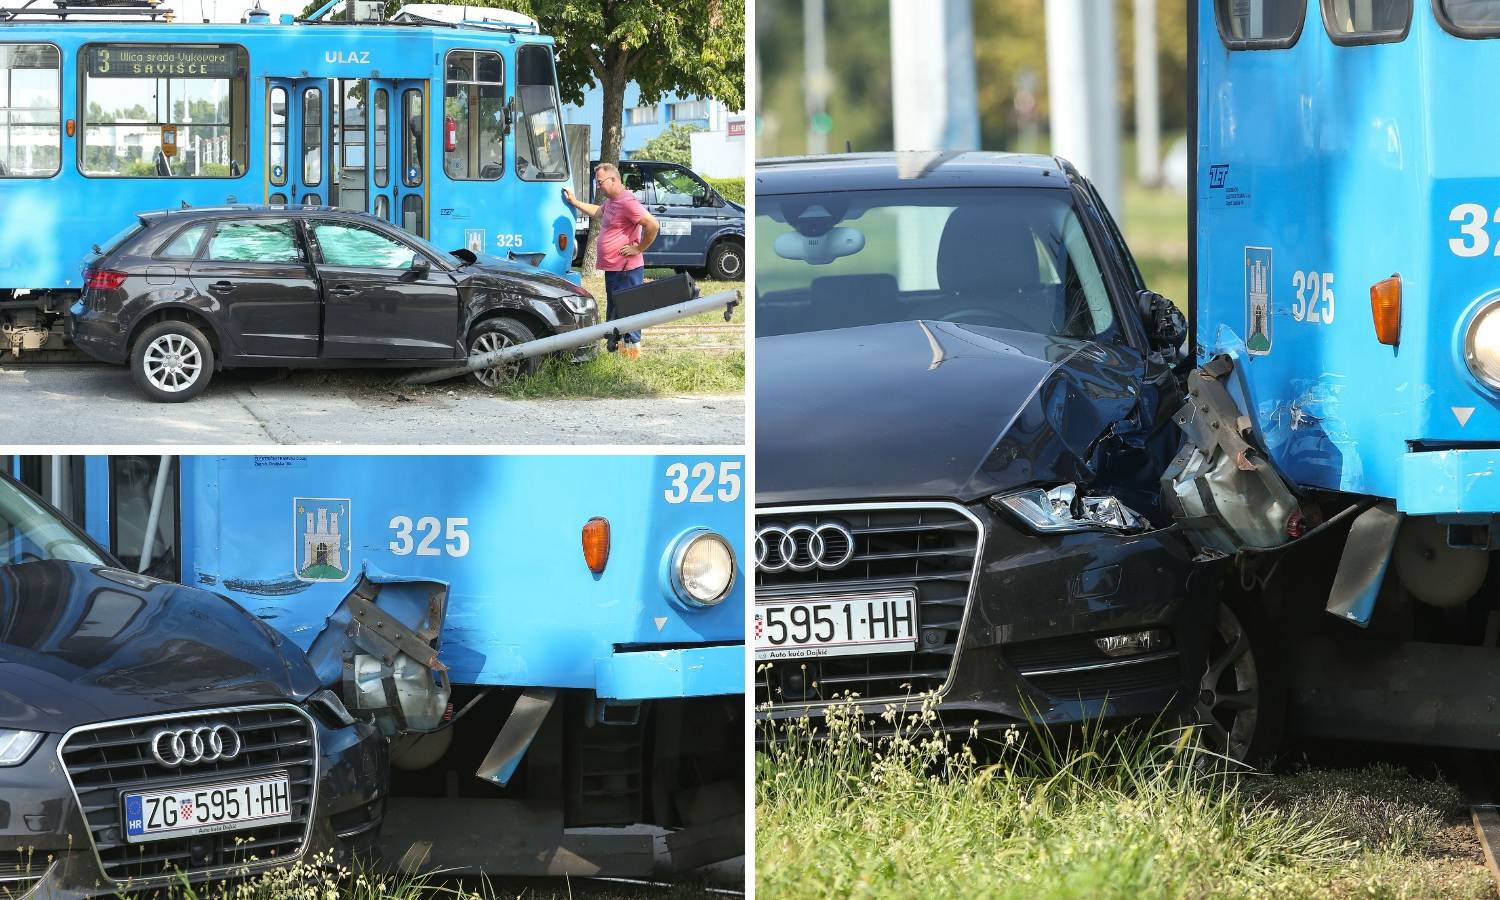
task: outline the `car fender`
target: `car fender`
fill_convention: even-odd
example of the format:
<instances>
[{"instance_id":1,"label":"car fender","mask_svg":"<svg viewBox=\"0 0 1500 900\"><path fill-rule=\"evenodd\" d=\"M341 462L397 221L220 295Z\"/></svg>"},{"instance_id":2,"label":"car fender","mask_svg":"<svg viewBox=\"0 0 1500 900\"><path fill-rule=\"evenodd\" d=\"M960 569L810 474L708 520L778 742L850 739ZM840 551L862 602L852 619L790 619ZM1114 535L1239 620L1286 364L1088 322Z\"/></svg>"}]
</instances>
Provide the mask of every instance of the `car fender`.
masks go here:
<instances>
[{"instance_id":1,"label":"car fender","mask_svg":"<svg viewBox=\"0 0 1500 900\"><path fill-rule=\"evenodd\" d=\"M488 289L475 292L467 305L467 313L464 331L465 336L473 326L484 319L510 312L519 313L526 320L537 320L546 327L548 333L553 333L564 327L559 314L545 298L513 290L497 289ZM538 333L537 337L546 336Z\"/></svg>"}]
</instances>

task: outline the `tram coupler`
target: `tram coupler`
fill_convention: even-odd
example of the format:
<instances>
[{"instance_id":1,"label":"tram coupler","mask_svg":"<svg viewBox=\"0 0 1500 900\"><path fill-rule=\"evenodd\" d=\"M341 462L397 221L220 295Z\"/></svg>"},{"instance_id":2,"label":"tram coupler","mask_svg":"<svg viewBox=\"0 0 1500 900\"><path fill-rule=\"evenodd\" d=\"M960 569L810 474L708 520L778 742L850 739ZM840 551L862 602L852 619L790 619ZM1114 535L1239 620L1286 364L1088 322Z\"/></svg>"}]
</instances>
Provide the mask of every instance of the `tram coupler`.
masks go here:
<instances>
[{"instance_id":1,"label":"tram coupler","mask_svg":"<svg viewBox=\"0 0 1500 900\"><path fill-rule=\"evenodd\" d=\"M463 363L453 366L420 370L399 380L403 384L428 384L459 376L466 373L507 363L586 346L600 340L682 319L724 306L729 313L742 299L742 291L735 289L666 305L647 311L569 332L553 335L489 352L472 355Z\"/></svg>"}]
</instances>

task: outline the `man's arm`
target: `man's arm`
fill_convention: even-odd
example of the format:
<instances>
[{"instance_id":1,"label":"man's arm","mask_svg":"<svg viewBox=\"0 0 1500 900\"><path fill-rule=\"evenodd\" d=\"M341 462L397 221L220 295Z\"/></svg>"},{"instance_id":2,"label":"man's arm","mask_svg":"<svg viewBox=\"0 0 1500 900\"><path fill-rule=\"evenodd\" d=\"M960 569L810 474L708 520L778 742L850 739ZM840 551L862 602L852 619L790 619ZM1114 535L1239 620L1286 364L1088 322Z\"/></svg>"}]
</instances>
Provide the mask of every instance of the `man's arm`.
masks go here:
<instances>
[{"instance_id":1,"label":"man's arm","mask_svg":"<svg viewBox=\"0 0 1500 900\"><path fill-rule=\"evenodd\" d=\"M600 205L591 204L577 199L569 188L563 187L563 193L565 201L582 213L592 218L598 215L601 208Z\"/></svg>"},{"instance_id":2,"label":"man's arm","mask_svg":"<svg viewBox=\"0 0 1500 900\"><path fill-rule=\"evenodd\" d=\"M639 242L628 245L621 250L621 255L628 256L644 253L658 236L660 228L658 220L649 213L643 210L639 222L642 229L642 236Z\"/></svg>"}]
</instances>

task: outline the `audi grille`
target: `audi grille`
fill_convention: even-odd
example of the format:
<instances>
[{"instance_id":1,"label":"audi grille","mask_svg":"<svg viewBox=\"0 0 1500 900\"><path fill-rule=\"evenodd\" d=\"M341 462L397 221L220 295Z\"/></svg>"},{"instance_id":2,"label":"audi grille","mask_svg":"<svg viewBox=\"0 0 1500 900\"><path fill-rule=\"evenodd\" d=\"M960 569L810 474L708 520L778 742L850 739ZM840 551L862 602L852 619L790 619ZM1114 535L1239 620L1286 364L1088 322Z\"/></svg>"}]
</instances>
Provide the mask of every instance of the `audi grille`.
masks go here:
<instances>
[{"instance_id":1,"label":"audi grille","mask_svg":"<svg viewBox=\"0 0 1500 900\"><path fill-rule=\"evenodd\" d=\"M917 650L910 652L804 658L756 663L756 704L827 703L851 693L863 700L899 699L944 689L952 670L982 546L982 529L977 519L962 507L951 502L772 508L757 510L756 600L911 587L917 594ZM848 549L840 544L847 533Z\"/></svg>"},{"instance_id":2,"label":"audi grille","mask_svg":"<svg viewBox=\"0 0 1500 900\"><path fill-rule=\"evenodd\" d=\"M277 704L117 721L81 727L66 733L58 749L103 872L116 883L129 882L132 888L181 875L196 877L232 869L239 871L283 863L300 855L305 847L316 798L318 749L315 728L306 713L294 706ZM136 843L126 842L120 799L125 791L152 790L282 772L289 776L292 821L219 833L168 837ZM153 757L152 745L162 736L220 727L232 730L240 740L239 752L230 757L167 766Z\"/></svg>"}]
</instances>

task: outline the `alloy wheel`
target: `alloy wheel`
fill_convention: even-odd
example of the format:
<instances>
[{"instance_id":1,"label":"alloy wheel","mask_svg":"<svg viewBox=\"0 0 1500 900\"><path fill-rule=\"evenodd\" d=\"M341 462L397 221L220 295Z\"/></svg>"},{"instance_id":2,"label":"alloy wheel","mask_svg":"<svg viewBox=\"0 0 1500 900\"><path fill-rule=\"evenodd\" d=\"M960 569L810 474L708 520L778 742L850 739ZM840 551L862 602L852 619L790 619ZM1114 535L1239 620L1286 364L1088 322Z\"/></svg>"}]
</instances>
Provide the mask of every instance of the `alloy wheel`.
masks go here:
<instances>
[{"instance_id":1,"label":"alloy wheel","mask_svg":"<svg viewBox=\"0 0 1500 900\"><path fill-rule=\"evenodd\" d=\"M516 361L473 371L474 375L479 382L487 387L497 387L515 379L519 374L521 363ZM470 353L487 353L513 346L515 342L503 333L492 331L480 335L475 339Z\"/></svg>"},{"instance_id":2,"label":"alloy wheel","mask_svg":"<svg viewBox=\"0 0 1500 900\"><path fill-rule=\"evenodd\" d=\"M1237 761L1247 761L1255 734L1261 706L1261 676L1250 637L1239 618L1227 605L1221 604L1218 611L1218 620L1210 645L1208 665L1201 680L1195 711L1205 739L1217 751Z\"/></svg>"},{"instance_id":3,"label":"alloy wheel","mask_svg":"<svg viewBox=\"0 0 1500 900\"><path fill-rule=\"evenodd\" d=\"M147 346L143 359L145 376L151 384L165 392L178 393L191 387L198 379L203 369L203 360L198 348L190 339L178 334L162 334Z\"/></svg>"}]
</instances>

